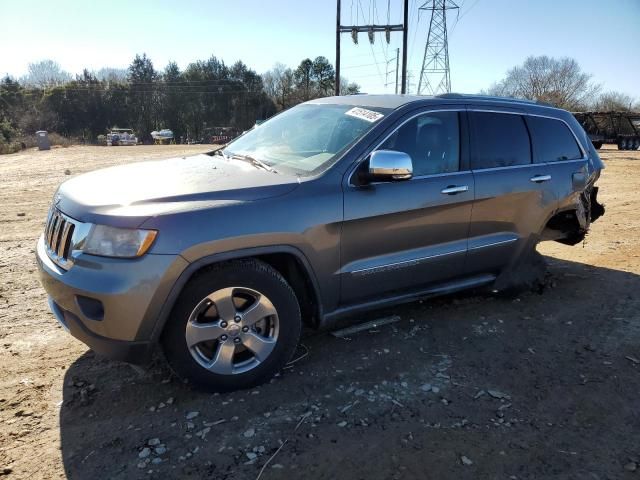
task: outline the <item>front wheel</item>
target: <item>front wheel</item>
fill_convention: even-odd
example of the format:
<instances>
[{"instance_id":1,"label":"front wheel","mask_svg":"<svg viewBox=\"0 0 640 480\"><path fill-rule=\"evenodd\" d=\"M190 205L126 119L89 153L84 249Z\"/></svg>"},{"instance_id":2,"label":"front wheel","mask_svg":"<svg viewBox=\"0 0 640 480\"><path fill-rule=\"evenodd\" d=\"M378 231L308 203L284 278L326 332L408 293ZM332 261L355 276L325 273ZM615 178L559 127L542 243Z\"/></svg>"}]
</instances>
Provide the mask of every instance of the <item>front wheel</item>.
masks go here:
<instances>
[{"instance_id":1,"label":"front wheel","mask_svg":"<svg viewBox=\"0 0 640 480\"><path fill-rule=\"evenodd\" d=\"M253 387L268 380L283 367L295 351L301 333L301 316L298 301L292 289L280 273L265 263L255 260L244 260L230 262L215 266L199 274L188 283L178 300L162 336L162 345L169 364L177 375L204 390L220 392Z\"/></svg>"}]
</instances>

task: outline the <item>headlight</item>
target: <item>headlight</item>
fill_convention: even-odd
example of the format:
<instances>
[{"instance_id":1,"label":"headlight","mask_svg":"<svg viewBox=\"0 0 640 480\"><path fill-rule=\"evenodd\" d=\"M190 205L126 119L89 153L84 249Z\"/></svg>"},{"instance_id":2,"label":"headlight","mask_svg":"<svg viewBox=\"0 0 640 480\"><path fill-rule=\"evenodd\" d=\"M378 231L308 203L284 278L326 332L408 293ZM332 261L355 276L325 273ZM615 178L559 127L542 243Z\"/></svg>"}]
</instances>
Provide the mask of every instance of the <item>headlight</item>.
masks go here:
<instances>
[{"instance_id":1,"label":"headlight","mask_svg":"<svg viewBox=\"0 0 640 480\"><path fill-rule=\"evenodd\" d=\"M87 237L83 248L82 249L85 253L102 256L113 257L123 257L128 258L139 257L145 254L152 244L157 234L155 230L130 229L113 227L101 225L94 225Z\"/></svg>"}]
</instances>

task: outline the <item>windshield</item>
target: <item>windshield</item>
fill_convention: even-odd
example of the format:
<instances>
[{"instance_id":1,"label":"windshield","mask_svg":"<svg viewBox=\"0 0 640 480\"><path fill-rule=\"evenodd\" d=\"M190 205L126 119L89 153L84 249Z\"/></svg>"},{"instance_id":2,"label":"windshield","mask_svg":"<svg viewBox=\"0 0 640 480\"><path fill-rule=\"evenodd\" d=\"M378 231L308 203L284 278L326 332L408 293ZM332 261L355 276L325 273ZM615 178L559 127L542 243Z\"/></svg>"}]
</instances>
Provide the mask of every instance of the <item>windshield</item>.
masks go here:
<instances>
[{"instance_id":1,"label":"windshield","mask_svg":"<svg viewBox=\"0 0 640 480\"><path fill-rule=\"evenodd\" d=\"M364 134L387 113L387 109L356 107L352 105L302 104L285 111L253 129L231 143L222 152L227 157L244 157L255 160L277 171L287 171L301 175L315 173L330 166L340 152Z\"/></svg>"}]
</instances>

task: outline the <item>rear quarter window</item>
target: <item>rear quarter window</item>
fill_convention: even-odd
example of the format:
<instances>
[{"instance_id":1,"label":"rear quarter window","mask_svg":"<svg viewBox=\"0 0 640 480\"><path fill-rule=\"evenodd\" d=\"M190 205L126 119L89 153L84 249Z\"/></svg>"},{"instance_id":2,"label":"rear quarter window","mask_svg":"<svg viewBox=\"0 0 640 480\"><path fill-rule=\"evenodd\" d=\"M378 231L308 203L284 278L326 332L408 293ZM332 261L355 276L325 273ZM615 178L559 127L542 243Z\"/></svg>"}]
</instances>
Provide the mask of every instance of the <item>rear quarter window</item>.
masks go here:
<instances>
[{"instance_id":1,"label":"rear quarter window","mask_svg":"<svg viewBox=\"0 0 640 480\"><path fill-rule=\"evenodd\" d=\"M555 119L530 116L527 121L531 134L537 163L573 160L582 158L582 153L573 134L564 122Z\"/></svg>"},{"instance_id":2,"label":"rear quarter window","mask_svg":"<svg viewBox=\"0 0 640 480\"><path fill-rule=\"evenodd\" d=\"M471 166L473 170L531 164L531 147L529 135L523 117L517 114L478 112L469 112L469 117L472 139Z\"/></svg>"}]
</instances>

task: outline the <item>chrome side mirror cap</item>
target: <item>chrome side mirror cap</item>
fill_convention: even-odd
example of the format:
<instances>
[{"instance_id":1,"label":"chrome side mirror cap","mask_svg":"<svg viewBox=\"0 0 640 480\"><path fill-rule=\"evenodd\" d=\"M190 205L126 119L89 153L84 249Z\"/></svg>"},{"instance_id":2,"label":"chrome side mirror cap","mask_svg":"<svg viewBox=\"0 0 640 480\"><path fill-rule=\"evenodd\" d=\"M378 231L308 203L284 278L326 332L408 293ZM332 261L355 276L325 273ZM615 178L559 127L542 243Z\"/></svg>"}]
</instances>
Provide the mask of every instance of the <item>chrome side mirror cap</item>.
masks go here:
<instances>
[{"instance_id":1,"label":"chrome side mirror cap","mask_svg":"<svg viewBox=\"0 0 640 480\"><path fill-rule=\"evenodd\" d=\"M388 150L377 150L371 154L369 162L369 181L386 181L407 180L412 178L413 172L411 157L407 153L403 152Z\"/></svg>"}]
</instances>

